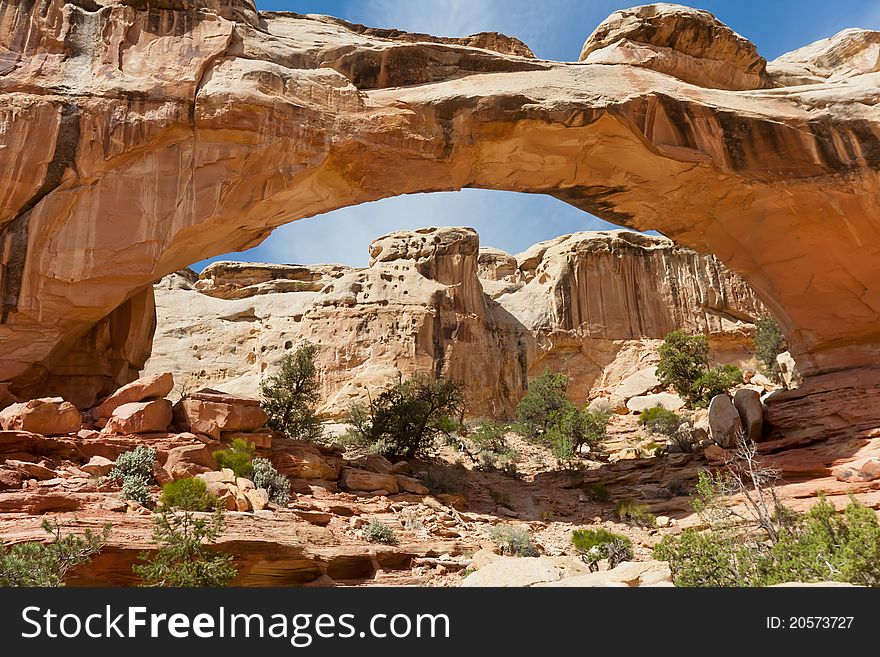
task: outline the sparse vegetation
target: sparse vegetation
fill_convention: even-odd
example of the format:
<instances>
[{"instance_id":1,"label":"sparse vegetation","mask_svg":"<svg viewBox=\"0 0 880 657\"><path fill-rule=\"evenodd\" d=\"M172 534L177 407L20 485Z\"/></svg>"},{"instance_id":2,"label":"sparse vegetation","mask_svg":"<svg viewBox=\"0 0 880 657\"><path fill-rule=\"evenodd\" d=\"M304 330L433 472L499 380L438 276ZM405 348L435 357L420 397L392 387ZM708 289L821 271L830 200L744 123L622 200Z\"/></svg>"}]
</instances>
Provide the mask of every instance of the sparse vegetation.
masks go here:
<instances>
[{"instance_id":1,"label":"sparse vegetation","mask_svg":"<svg viewBox=\"0 0 880 657\"><path fill-rule=\"evenodd\" d=\"M608 560L609 568L614 568L622 562L632 560L634 556L630 539L622 535L613 533L603 528L576 530L572 532L572 543L576 551L583 561L589 565L591 571L598 571L598 562L604 559Z\"/></svg>"},{"instance_id":2,"label":"sparse vegetation","mask_svg":"<svg viewBox=\"0 0 880 657\"><path fill-rule=\"evenodd\" d=\"M839 581L868 586L880 586L880 524L874 511L861 505L853 497L844 512L840 513L823 497L805 514L797 513L783 505L776 492L778 473L762 464L753 443L742 441L727 465L727 469L717 474L700 473L693 508L709 528L703 531L688 529L677 536L666 536L654 549L655 558L669 561L675 583L680 586L763 586L792 581L806 582ZM731 506L731 495L738 495L741 504Z\"/></svg>"},{"instance_id":3,"label":"sparse vegetation","mask_svg":"<svg viewBox=\"0 0 880 657\"><path fill-rule=\"evenodd\" d=\"M241 477L250 479L253 475L253 461L255 450L255 446L244 439L238 438L232 441L230 448L214 451L212 455L221 468L227 468L232 470L236 477Z\"/></svg>"},{"instance_id":4,"label":"sparse vegetation","mask_svg":"<svg viewBox=\"0 0 880 657\"><path fill-rule=\"evenodd\" d=\"M566 375L545 370L543 374L530 382L528 391L517 407L517 414L520 430L526 438L549 447L558 460L566 461L575 458L584 445L594 446L604 437L609 415L602 412L592 412L585 408L580 410L565 397L568 380Z\"/></svg>"},{"instance_id":5,"label":"sparse vegetation","mask_svg":"<svg viewBox=\"0 0 880 657\"><path fill-rule=\"evenodd\" d=\"M268 492L270 500L280 506L286 506L290 500L290 482L287 476L280 474L270 461L264 458L255 458L252 463L253 473L253 481L256 487L265 489Z\"/></svg>"},{"instance_id":6,"label":"sparse vegetation","mask_svg":"<svg viewBox=\"0 0 880 657\"><path fill-rule=\"evenodd\" d=\"M435 380L424 374L416 374L410 379L399 383L383 393L367 407L356 405L349 409L346 420L350 427L348 440L361 446L370 447L389 458L425 457L434 449L436 437L447 435L459 428L461 423L456 420L463 411L463 385L457 382L440 379Z\"/></svg>"},{"instance_id":7,"label":"sparse vegetation","mask_svg":"<svg viewBox=\"0 0 880 657\"><path fill-rule=\"evenodd\" d=\"M584 485L582 488L583 492L591 499L597 501L605 501L609 499L610 493L606 485L600 482L595 482L593 483Z\"/></svg>"},{"instance_id":8,"label":"sparse vegetation","mask_svg":"<svg viewBox=\"0 0 880 657\"><path fill-rule=\"evenodd\" d=\"M503 491L495 489L490 489L490 496L493 501L496 505L502 506L512 510L513 506L509 494Z\"/></svg>"},{"instance_id":9,"label":"sparse vegetation","mask_svg":"<svg viewBox=\"0 0 880 657\"><path fill-rule=\"evenodd\" d=\"M163 486L160 501L163 506L169 508L174 508L186 511L207 511L217 507L217 498L207 493L205 481L197 478L190 477L167 483Z\"/></svg>"},{"instance_id":10,"label":"sparse vegetation","mask_svg":"<svg viewBox=\"0 0 880 657\"><path fill-rule=\"evenodd\" d=\"M539 556L539 551L533 542L532 537L528 530L522 527L511 525L496 525L489 530L489 538L500 548L502 555L506 556L525 557L532 557Z\"/></svg>"},{"instance_id":11,"label":"sparse vegetation","mask_svg":"<svg viewBox=\"0 0 880 657\"><path fill-rule=\"evenodd\" d=\"M660 360L657 367L657 375L662 385L671 385L690 408L705 407L714 395L727 392L742 379L742 372L733 365L726 365L710 368L708 341L705 335L696 335L692 336L681 330L676 330L666 335L663 343L660 347Z\"/></svg>"},{"instance_id":12,"label":"sparse vegetation","mask_svg":"<svg viewBox=\"0 0 880 657\"><path fill-rule=\"evenodd\" d=\"M261 404L268 416L268 426L281 432L291 438L309 440L320 440L323 431L321 421L316 413L315 408L320 398L318 374L315 362L318 347L309 342L304 342L292 353L285 354L277 373L261 381Z\"/></svg>"},{"instance_id":13,"label":"sparse vegetation","mask_svg":"<svg viewBox=\"0 0 880 657\"><path fill-rule=\"evenodd\" d=\"M605 431L609 417L601 413L591 411L585 408L580 411L572 405L567 410L551 414L551 423L543 438L542 442L548 445L556 458L564 461L576 458L579 454L583 446L595 447L605 436Z\"/></svg>"},{"instance_id":14,"label":"sparse vegetation","mask_svg":"<svg viewBox=\"0 0 880 657\"><path fill-rule=\"evenodd\" d=\"M392 545L397 544L397 539L394 532L390 526L378 520L373 520L364 528L364 537L368 542Z\"/></svg>"},{"instance_id":15,"label":"sparse vegetation","mask_svg":"<svg viewBox=\"0 0 880 657\"><path fill-rule=\"evenodd\" d=\"M69 570L75 567L89 562L102 549L108 538L111 526L108 522L98 534L87 528L82 536L74 534L62 535L62 527L57 521L53 524L44 519L41 528L53 537L48 544L34 541L14 545L5 551L0 550L0 587L57 587L64 586Z\"/></svg>"},{"instance_id":16,"label":"sparse vegetation","mask_svg":"<svg viewBox=\"0 0 880 657\"><path fill-rule=\"evenodd\" d=\"M527 438L534 440L539 440L555 422L555 414L567 411L573 406L566 396L566 391L569 379L565 374L552 372L546 369L544 373L529 382L527 393L519 403L516 410L521 433Z\"/></svg>"},{"instance_id":17,"label":"sparse vegetation","mask_svg":"<svg viewBox=\"0 0 880 657\"><path fill-rule=\"evenodd\" d=\"M468 439L482 468L488 470L497 469L515 478L517 474L517 468L516 463L519 459L519 454L507 442L505 435L509 430L508 426L487 421L483 421L468 435Z\"/></svg>"},{"instance_id":18,"label":"sparse vegetation","mask_svg":"<svg viewBox=\"0 0 880 657\"><path fill-rule=\"evenodd\" d=\"M660 434L669 437L674 435L684 420L674 412L658 405L654 407L646 409L639 414L639 424L652 433Z\"/></svg>"},{"instance_id":19,"label":"sparse vegetation","mask_svg":"<svg viewBox=\"0 0 880 657\"><path fill-rule=\"evenodd\" d=\"M218 509L209 517L198 517L191 511L175 511L163 505L158 510L154 518L153 541L160 546L154 553L144 552L139 556L144 563L134 565L132 571L142 579L142 586L171 587L207 587L226 586L237 574L237 570L233 565L231 556L210 550L206 545L214 542L221 534L224 525L223 512Z\"/></svg>"},{"instance_id":20,"label":"sparse vegetation","mask_svg":"<svg viewBox=\"0 0 880 657\"><path fill-rule=\"evenodd\" d=\"M134 449L123 453L118 456L113 467L108 474L109 479L122 481L122 495L125 499L134 501L146 506L151 502L150 485L154 480L153 473L156 460L156 450L145 446L139 446Z\"/></svg>"},{"instance_id":21,"label":"sparse vegetation","mask_svg":"<svg viewBox=\"0 0 880 657\"><path fill-rule=\"evenodd\" d=\"M619 501L615 508L615 514L621 522L642 527L652 527L656 526L656 519L650 512L647 505L637 503L633 500L629 498Z\"/></svg>"},{"instance_id":22,"label":"sparse vegetation","mask_svg":"<svg viewBox=\"0 0 880 657\"><path fill-rule=\"evenodd\" d=\"M768 315L764 315L756 321L755 352L760 372L774 381L779 381L780 375L777 356L787 350L787 344L784 336L775 320Z\"/></svg>"}]
</instances>

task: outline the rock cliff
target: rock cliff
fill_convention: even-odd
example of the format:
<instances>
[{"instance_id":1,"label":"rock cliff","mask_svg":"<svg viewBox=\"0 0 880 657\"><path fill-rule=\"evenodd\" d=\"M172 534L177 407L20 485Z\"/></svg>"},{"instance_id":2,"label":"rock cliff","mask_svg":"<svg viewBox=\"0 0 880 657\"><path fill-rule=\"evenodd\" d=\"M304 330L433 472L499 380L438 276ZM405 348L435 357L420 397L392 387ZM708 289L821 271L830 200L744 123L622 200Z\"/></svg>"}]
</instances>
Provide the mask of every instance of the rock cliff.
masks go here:
<instances>
[{"instance_id":1,"label":"rock cliff","mask_svg":"<svg viewBox=\"0 0 880 657\"><path fill-rule=\"evenodd\" d=\"M305 339L317 344L325 414L338 417L349 403L419 370L465 381L470 414L507 418L525 390L526 382L547 367L567 372L572 379L571 396L580 403L656 361L656 342L674 328L707 333L719 358L744 363L751 355L752 322L764 309L748 286L715 259L675 245L668 239L624 231L576 233L540 244L515 257L496 249L480 249L477 232L467 228L427 228L382 236L370 245L370 265L362 270L333 265L298 266L219 262L207 267L197 281L183 273L166 278L156 286L159 327L147 373L169 371L188 388L210 386L245 395L257 395L260 376L277 368L283 355Z\"/></svg>"},{"instance_id":2,"label":"rock cliff","mask_svg":"<svg viewBox=\"0 0 880 657\"><path fill-rule=\"evenodd\" d=\"M323 17L257 12L251 0L142 1L138 0L0 0L0 171L0 381L7 403L59 390L99 391L132 379L142 360L137 309L123 307L149 294L149 284L200 259L257 244L275 227L292 220L397 194L474 187L549 194L625 227L658 230L680 244L711 254L744 277L779 321L805 380L802 397L780 416L831 428L822 409L811 415L808 391L833 388L833 377L863 382L855 391L859 426L876 426L877 410L880 286L878 102L876 32L848 31L765 64L750 43L705 12L663 4L613 14L587 41L579 64L536 60L524 45L496 34L448 40L366 28Z\"/></svg>"}]
</instances>

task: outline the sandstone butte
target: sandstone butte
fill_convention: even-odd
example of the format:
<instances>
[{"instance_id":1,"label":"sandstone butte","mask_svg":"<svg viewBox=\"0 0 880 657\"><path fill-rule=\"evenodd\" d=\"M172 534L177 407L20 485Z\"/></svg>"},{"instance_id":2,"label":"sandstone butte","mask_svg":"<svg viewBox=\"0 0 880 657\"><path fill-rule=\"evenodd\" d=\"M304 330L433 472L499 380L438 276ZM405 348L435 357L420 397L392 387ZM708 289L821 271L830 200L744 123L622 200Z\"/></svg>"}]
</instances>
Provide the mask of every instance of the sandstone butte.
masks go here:
<instances>
[{"instance_id":1,"label":"sandstone butte","mask_svg":"<svg viewBox=\"0 0 880 657\"><path fill-rule=\"evenodd\" d=\"M172 274L155 286L158 327L145 375L157 376L170 371L181 390L215 387L236 394L258 398L260 377L277 371L284 355L305 339L317 345L323 416L339 418L353 401L368 402L368 394L417 371L427 371L465 382L466 407L470 416L508 420L530 381L548 368L569 375L569 396L579 404L613 391L624 379L656 364L658 343L671 329L707 334L715 360L753 367L753 321L766 311L746 283L711 256L702 255L662 238L627 231L583 232L536 244L515 257L497 249L479 248L479 237L473 229L448 227L403 231L380 237L370 245L370 265L362 270L336 265L303 266L216 261L199 275L189 271Z\"/></svg>"},{"instance_id":2,"label":"sandstone butte","mask_svg":"<svg viewBox=\"0 0 880 657\"><path fill-rule=\"evenodd\" d=\"M616 12L590 35L576 64L537 60L522 42L493 33L452 40L368 28L328 17L257 12L251 0L46 0L23 2L1 1L0 6L0 172L0 383L7 403L39 396L104 395L135 378L148 356L155 307L151 283L200 259L253 246L281 224L338 208L401 194L475 187L551 195L623 227L658 230L678 244L713 255L744 278L782 326L805 382L799 388L774 397L767 414L778 427L830 429L875 427L880 419L878 223L878 33L851 29L767 63L749 42L704 11L663 4Z\"/></svg>"}]
</instances>

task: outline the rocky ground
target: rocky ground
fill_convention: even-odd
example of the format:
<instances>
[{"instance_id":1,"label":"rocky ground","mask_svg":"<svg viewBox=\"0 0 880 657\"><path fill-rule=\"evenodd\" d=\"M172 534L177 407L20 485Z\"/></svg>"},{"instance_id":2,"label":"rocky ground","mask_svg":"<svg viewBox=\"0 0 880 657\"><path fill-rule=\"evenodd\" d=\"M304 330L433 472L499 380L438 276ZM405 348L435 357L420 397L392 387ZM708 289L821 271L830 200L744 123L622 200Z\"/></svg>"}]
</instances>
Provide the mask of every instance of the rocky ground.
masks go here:
<instances>
[{"instance_id":1,"label":"rocky ground","mask_svg":"<svg viewBox=\"0 0 880 657\"><path fill-rule=\"evenodd\" d=\"M113 523L108 547L88 566L75 572L73 585L134 585L131 567L141 551L150 547L152 511L122 499L118 486L104 477L117 455L142 443L158 450L157 483L194 475L204 478L227 505L227 526L216 548L234 555L239 572L236 585L364 586L377 585L458 586L479 567L494 564L470 584L571 585L632 585L669 582L662 565L648 563L631 571L571 580L588 574L569 544L572 529L602 526L632 539L636 561L650 562L652 546L664 536L698 522L690 510L688 494L700 469L720 466L725 451L708 439L699 453L665 453L638 426L636 412L613 414L606 441L587 458L563 467L547 450L509 433L508 440L519 456L516 477L497 471L484 471L453 443L441 447L435 459L390 462L379 456L347 451L336 443L321 445L286 439L260 427L265 418L251 400L209 392L197 393L175 404L169 417L150 418L173 384L167 376L137 381L83 417L60 399L17 405L0 413L0 457L0 539L7 544L45 537L38 525L48 516L75 530ZM880 430L822 440L789 438L758 443L763 458L782 473L781 495L795 508L807 508L822 490L841 508L851 493L873 509L880 506ZM250 436L279 469L291 478L295 494L284 509L270 502L248 482L220 472L210 453L235 436ZM501 523L526 527L543 557L511 567L493 556L497 549L487 532ZM657 518L657 527L638 527L618 521L614 506L627 498L646 505ZM398 541L392 546L365 541L363 528L374 519L390 525ZM607 499L595 499L594 483L607 488ZM163 432L149 422L166 423ZM708 419L695 417L698 426Z\"/></svg>"}]
</instances>

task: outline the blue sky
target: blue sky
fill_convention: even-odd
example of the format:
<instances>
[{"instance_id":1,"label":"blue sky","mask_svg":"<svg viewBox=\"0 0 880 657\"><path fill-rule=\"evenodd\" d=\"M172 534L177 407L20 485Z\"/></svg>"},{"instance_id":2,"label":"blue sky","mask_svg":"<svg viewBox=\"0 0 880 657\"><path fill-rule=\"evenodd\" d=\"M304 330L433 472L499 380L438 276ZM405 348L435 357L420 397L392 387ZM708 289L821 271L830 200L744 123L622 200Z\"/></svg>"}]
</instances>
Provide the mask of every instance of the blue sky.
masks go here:
<instances>
[{"instance_id":1,"label":"blue sky","mask_svg":"<svg viewBox=\"0 0 880 657\"><path fill-rule=\"evenodd\" d=\"M391 231L433 225L469 225L479 230L482 244L516 253L539 241L575 231L604 229L614 226L549 197L481 190L464 190L460 192L401 196L297 221L280 228L258 247L212 260L227 259L268 262L297 263L339 262L359 266L366 265L368 244L373 238ZM256 0L259 10L281 10L332 15L376 27L390 27L445 36L461 36L482 31L497 31L519 37L541 58L569 61L576 60L586 37L614 10L640 4L638 0L623 1L603 0L347 0L315 1ZM753 41L767 60L848 27L880 29L880 0L704 0L696 3L683 0L683 4L709 10L739 33ZM194 266L199 270L209 261Z\"/></svg>"}]
</instances>

